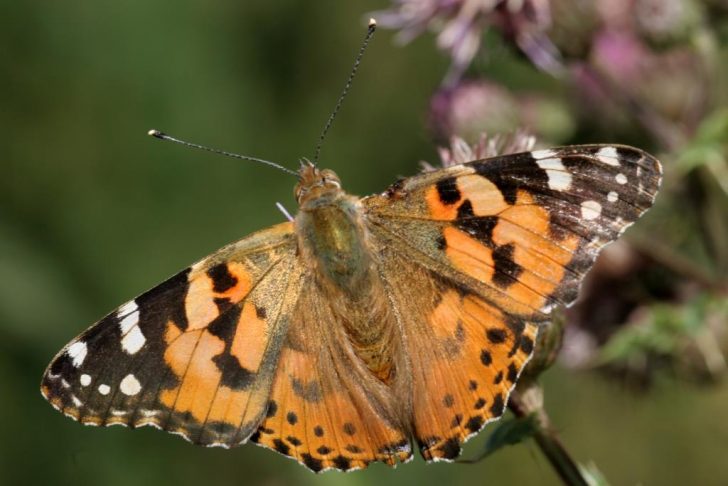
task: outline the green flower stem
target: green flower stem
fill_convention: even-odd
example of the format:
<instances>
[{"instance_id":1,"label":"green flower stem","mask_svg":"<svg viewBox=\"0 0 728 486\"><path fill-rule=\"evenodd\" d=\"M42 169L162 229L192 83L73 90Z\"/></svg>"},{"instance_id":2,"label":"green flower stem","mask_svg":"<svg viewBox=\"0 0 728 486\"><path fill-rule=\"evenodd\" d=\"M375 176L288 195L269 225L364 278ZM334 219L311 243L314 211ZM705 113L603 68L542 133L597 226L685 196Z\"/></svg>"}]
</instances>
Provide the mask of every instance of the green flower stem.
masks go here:
<instances>
[{"instance_id":1,"label":"green flower stem","mask_svg":"<svg viewBox=\"0 0 728 486\"><path fill-rule=\"evenodd\" d=\"M571 456L552 427L548 416L543 408L543 393L541 387L536 382L531 382L520 385L512 394L509 401L509 408L518 418L525 418L532 414L536 416L538 427L534 439L543 453L565 485L572 486L589 486L588 482L583 475L577 463Z\"/></svg>"}]
</instances>

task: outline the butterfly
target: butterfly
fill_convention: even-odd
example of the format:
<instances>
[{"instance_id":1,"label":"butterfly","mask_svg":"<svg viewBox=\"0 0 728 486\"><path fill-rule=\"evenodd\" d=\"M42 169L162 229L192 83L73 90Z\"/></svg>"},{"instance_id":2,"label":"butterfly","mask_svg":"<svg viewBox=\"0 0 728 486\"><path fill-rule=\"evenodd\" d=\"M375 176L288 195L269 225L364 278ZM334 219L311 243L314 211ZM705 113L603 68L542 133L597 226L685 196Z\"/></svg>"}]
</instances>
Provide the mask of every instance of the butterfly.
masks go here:
<instances>
[{"instance_id":1,"label":"butterfly","mask_svg":"<svg viewBox=\"0 0 728 486\"><path fill-rule=\"evenodd\" d=\"M301 166L294 193L300 209L293 220L264 229L225 247L115 310L70 342L53 359L42 378L41 393L60 412L87 425L155 426L200 445L230 447L250 441L296 459L313 471L358 469L376 461L392 465L410 460L415 443L426 461L454 460L465 441L502 415L521 371L533 353L537 333L555 306L573 303L581 281L603 246L614 240L652 205L661 180L661 163L640 149L616 145L579 145L500 156L442 168L399 180L380 194L359 198L345 193L335 172L307 163Z\"/></svg>"}]
</instances>

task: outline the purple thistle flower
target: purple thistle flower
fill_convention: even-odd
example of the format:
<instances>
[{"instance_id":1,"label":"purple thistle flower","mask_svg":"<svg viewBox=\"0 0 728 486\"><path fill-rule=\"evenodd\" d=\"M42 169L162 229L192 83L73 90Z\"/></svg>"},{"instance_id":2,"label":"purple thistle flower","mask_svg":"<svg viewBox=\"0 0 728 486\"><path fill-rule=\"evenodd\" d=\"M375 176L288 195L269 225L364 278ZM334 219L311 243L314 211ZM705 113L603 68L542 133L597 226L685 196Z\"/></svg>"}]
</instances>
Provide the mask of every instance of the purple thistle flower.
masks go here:
<instances>
[{"instance_id":1,"label":"purple thistle flower","mask_svg":"<svg viewBox=\"0 0 728 486\"><path fill-rule=\"evenodd\" d=\"M558 51L548 38L546 32L552 24L548 0L393 0L395 5L391 9L373 13L381 26L400 30L397 40L405 44L428 29L438 32L437 44L440 49L449 53L452 63L446 85L460 78L479 50L483 33L488 27L494 27L523 51L536 66L553 74L562 71Z\"/></svg>"},{"instance_id":2,"label":"purple thistle flower","mask_svg":"<svg viewBox=\"0 0 728 486\"><path fill-rule=\"evenodd\" d=\"M470 144L460 137L456 136L450 137L450 147L438 147L438 151L441 161L441 167L445 168L464 163L492 157L529 151L535 147L536 137L524 130L517 130L510 134L497 134L492 137L483 132L474 144ZM436 167L422 160L421 165L424 171L436 170Z\"/></svg>"}]
</instances>

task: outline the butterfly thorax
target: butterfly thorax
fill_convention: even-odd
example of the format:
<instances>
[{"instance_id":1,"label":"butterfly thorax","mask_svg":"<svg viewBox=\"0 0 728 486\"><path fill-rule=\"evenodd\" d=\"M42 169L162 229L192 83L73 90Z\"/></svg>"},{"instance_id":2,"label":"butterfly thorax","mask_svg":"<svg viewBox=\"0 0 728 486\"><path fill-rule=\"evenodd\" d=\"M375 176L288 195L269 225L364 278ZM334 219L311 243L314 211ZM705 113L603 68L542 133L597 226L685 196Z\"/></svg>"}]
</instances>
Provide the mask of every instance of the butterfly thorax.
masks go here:
<instances>
[{"instance_id":1,"label":"butterfly thorax","mask_svg":"<svg viewBox=\"0 0 728 486\"><path fill-rule=\"evenodd\" d=\"M349 195L341 189L338 177L331 170L321 170L311 165L305 165L300 172L300 181L295 190L300 209L295 221L301 255L310 262L314 273L312 280L331 304L331 310L337 317L354 348L355 352L374 373L386 381L391 371L390 357L395 333L394 320L388 309L384 289L374 264L374 255L362 212L359 198Z\"/></svg>"}]
</instances>

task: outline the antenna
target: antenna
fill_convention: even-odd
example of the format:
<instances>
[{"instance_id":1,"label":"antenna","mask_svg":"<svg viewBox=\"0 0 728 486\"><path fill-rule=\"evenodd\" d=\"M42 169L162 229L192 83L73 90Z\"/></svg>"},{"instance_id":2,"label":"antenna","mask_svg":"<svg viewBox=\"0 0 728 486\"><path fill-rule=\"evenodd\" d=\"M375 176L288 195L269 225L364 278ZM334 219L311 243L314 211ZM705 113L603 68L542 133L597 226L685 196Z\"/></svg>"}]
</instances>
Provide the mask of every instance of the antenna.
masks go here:
<instances>
[{"instance_id":1,"label":"antenna","mask_svg":"<svg viewBox=\"0 0 728 486\"><path fill-rule=\"evenodd\" d=\"M280 170L298 177L298 173L283 166L273 162L253 157L241 155L217 149L212 148L197 144L184 141L175 138L157 130L152 129L148 131L148 135L159 139L174 142L189 147L198 149L233 158L256 162L271 166Z\"/></svg>"},{"instance_id":2,"label":"antenna","mask_svg":"<svg viewBox=\"0 0 728 486\"><path fill-rule=\"evenodd\" d=\"M321 133L317 144L313 161L314 165L318 162L323 142L337 114L340 109L344 99L349 91L362 59L365 51L376 29L377 23L372 17L369 21L366 35L361 47L356 57L353 67L342 92L338 99L334 109L327 121Z\"/></svg>"}]
</instances>

